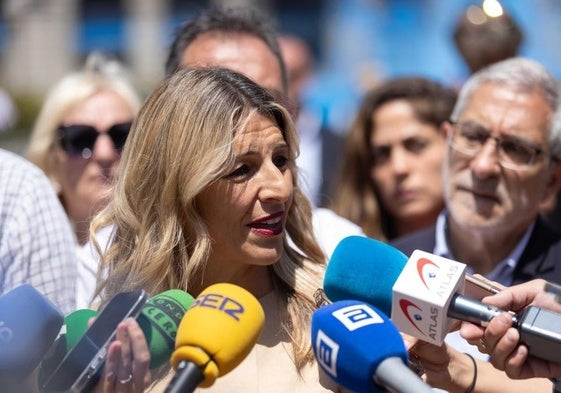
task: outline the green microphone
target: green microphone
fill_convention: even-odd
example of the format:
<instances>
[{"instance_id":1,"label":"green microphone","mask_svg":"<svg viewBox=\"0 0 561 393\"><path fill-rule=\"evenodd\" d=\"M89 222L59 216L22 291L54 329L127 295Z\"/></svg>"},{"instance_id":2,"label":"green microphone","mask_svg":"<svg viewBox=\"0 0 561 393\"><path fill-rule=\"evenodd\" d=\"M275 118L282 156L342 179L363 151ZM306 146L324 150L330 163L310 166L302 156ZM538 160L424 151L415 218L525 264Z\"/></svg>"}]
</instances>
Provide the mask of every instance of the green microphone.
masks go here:
<instances>
[{"instance_id":1,"label":"green microphone","mask_svg":"<svg viewBox=\"0 0 561 393\"><path fill-rule=\"evenodd\" d=\"M97 317L100 312L88 309L81 309L73 312L64 318L63 328L60 335L65 337L66 348L65 349L67 353L72 347L73 348L80 338L81 338L88 328L88 321L93 317Z\"/></svg>"},{"instance_id":2,"label":"green microphone","mask_svg":"<svg viewBox=\"0 0 561 393\"><path fill-rule=\"evenodd\" d=\"M172 289L154 296L147 301L137 319L137 321L145 336L151 356L150 368L154 369L168 362L175 348L175 339L179 325L185 313L194 301L193 297L186 292L178 289ZM89 309L80 309L70 314L66 317L60 334L48 353L43 359L40 365L38 378L39 386L43 385L56 369L66 355L89 329L88 322L92 317L96 317L99 313ZM118 328L114 325L113 329Z\"/></svg>"},{"instance_id":3,"label":"green microphone","mask_svg":"<svg viewBox=\"0 0 561 393\"><path fill-rule=\"evenodd\" d=\"M88 329L88 322L92 317L96 317L99 313L96 311L88 309L81 309L73 312L65 317L59 335L49 351L42 360L39 366L38 375L39 386L43 385L55 370L66 354L69 352Z\"/></svg>"},{"instance_id":4,"label":"green microphone","mask_svg":"<svg viewBox=\"0 0 561 393\"><path fill-rule=\"evenodd\" d=\"M151 355L151 359L150 368L156 368L167 362L170 358L175 348L175 339L179 325L185 313L194 301L194 298L186 292L178 289L171 289L153 297L149 300L143 308L137 320L146 337Z\"/></svg>"}]
</instances>

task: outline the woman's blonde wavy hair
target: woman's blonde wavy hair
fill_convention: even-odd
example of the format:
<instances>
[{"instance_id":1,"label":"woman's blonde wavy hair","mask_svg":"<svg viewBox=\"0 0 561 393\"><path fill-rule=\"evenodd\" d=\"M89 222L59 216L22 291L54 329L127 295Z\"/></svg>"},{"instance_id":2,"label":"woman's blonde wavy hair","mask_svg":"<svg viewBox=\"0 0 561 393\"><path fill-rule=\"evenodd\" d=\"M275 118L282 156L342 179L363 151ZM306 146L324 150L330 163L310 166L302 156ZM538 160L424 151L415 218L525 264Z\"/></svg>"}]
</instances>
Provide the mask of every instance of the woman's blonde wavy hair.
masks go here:
<instances>
[{"instance_id":1,"label":"woman's blonde wavy hair","mask_svg":"<svg viewBox=\"0 0 561 393\"><path fill-rule=\"evenodd\" d=\"M120 175L112 202L94 219L91 229L92 237L99 229L114 224L113 241L102 258L96 292L104 302L119 292L143 288L153 295L175 287L189 292L194 287L193 278L202 273L212 248L212 240L198 211L196 202L197 196L214 182L227 174L234 162L233 141L255 114L266 116L279 126L290 149L290 167L293 172L294 200L288 212L286 230L295 247L285 239L283 257L270 267L275 289L281 294L284 304L283 327L291 338L298 370L312 360L309 329L311 314L315 308L314 291L322 285L325 258L313 235L311 220L311 205L298 188L295 161L298 151L297 133L290 115L269 93L244 76L233 71L219 68L179 70L163 82L147 99L134 123L121 160Z\"/></svg>"}]
</instances>

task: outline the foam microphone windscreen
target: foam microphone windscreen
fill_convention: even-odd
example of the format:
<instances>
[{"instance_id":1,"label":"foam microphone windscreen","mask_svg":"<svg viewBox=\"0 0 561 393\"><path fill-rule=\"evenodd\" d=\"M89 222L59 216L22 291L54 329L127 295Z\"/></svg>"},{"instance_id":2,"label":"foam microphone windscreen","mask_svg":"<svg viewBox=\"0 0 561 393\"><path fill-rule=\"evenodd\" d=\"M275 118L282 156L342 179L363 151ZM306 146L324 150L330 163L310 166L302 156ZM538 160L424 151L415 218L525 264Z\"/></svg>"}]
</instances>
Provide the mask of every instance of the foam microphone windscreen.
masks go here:
<instances>
[{"instance_id":1,"label":"foam microphone windscreen","mask_svg":"<svg viewBox=\"0 0 561 393\"><path fill-rule=\"evenodd\" d=\"M64 318L63 330L62 333L64 334L66 346L66 352L72 348L88 329L88 323L90 319L97 316L99 312L89 309L81 309L71 313Z\"/></svg>"},{"instance_id":2,"label":"foam microphone windscreen","mask_svg":"<svg viewBox=\"0 0 561 393\"><path fill-rule=\"evenodd\" d=\"M37 366L42 358L47 352L55 340L63 323L63 316L57 308L45 297L30 285L23 284L0 296L0 381L17 381L26 378Z\"/></svg>"},{"instance_id":3,"label":"foam microphone windscreen","mask_svg":"<svg viewBox=\"0 0 561 393\"><path fill-rule=\"evenodd\" d=\"M218 283L210 286L200 293L193 305L186 313L181 322L176 339L176 349L171 358L172 367L177 368L180 362L184 361L191 362L200 367L204 375L204 379L199 386L206 387L211 386L217 377L226 374L236 367L247 355L251 350L258 338L264 325L264 312L259 302L250 292L236 285L227 283Z\"/></svg>"},{"instance_id":4,"label":"foam microphone windscreen","mask_svg":"<svg viewBox=\"0 0 561 393\"><path fill-rule=\"evenodd\" d=\"M149 299L143 306L137 320L146 338L151 356L150 368L156 368L168 361L175 347L175 337L180 322L187 309L192 305L194 298L183 290L171 289ZM63 327L60 336L41 362L38 375L39 386L45 385L66 356L89 328L88 323L90 318L98 316L99 312L88 309L81 309L74 312L65 317ZM108 329L116 329L116 326L108 326Z\"/></svg>"},{"instance_id":5,"label":"foam microphone windscreen","mask_svg":"<svg viewBox=\"0 0 561 393\"><path fill-rule=\"evenodd\" d=\"M351 236L342 240L336 247L328 264L324 278L324 290L328 298L332 301L352 299L364 301L375 306L387 315L391 315L392 295L392 288L408 260L407 256L392 246L376 240L365 237Z\"/></svg>"},{"instance_id":6,"label":"foam microphone windscreen","mask_svg":"<svg viewBox=\"0 0 561 393\"><path fill-rule=\"evenodd\" d=\"M137 320L146 338L149 348L151 356L150 368L155 368L160 366L169 360L175 348L176 335L181 321L185 313L194 302L194 298L186 292L178 289L171 289L150 298L143 308Z\"/></svg>"},{"instance_id":7,"label":"foam microphone windscreen","mask_svg":"<svg viewBox=\"0 0 561 393\"><path fill-rule=\"evenodd\" d=\"M401 335L396 327L385 314L370 305L360 301L349 300L335 302L318 309L312 314L311 329L314 354L321 368L337 383L347 389L358 392L385 392L386 390L375 382L375 378L378 368L383 361L390 358L399 358L404 368L407 363L407 353Z\"/></svg>"},{"instance_id":8,"label":"foam microphone windscreen","mask_svg":"<svg viewBox=\"0 0 561 393\"><path fill-rule=\"evenodd\" d=\"M90 309L80 309L71 313L64 318L63 325L61 329L60 334L53 345L40 362L37 381L40 387L44 384L70 349L72 349L88 328L88 322L92 317L96 317L99 313Z\"/></svg>"}]
</instances>

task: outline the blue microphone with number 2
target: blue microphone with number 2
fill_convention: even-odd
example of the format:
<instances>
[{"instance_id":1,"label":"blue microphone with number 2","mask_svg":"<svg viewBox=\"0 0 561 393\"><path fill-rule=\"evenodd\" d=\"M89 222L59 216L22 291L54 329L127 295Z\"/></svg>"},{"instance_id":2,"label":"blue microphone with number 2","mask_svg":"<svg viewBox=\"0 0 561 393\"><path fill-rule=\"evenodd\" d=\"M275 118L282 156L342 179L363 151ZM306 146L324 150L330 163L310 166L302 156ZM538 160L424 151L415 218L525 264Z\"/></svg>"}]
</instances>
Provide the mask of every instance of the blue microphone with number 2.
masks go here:
<instances>
[{"instance_id":1,"label":"blue microphone with number 2","mask_svg":"<svg viewBox=\"0 0 561 393\"><path fill-rule=\"evenodd\" d=\"M383 313L367 303L353 300L346 300L333 303L314 311L311 322L313 351L319 365L331 378L344 388L357 392L385 392L387 388L399 393L431 393L431 388L422 381L407 365L407 352L402 337L395 325Z\"/></svg>"}]
</instances>

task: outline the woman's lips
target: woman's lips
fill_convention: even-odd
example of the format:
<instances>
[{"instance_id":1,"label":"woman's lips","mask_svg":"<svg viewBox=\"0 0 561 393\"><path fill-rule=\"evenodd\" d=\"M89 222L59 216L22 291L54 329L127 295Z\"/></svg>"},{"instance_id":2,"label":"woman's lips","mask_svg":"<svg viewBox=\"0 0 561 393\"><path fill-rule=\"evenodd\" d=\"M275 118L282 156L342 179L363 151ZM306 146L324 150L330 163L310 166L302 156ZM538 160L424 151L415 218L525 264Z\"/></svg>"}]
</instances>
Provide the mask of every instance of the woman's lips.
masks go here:
<instances>
[{"instance_id":1,"label":"woman's lips","mask_svg":"<svg viewBox=\"0 0 561 393\"><path fill-rule=\"evenodd\" d=\"M285 212L281 212L274 214L254 221L248 225L251 229L253 231L261 235L268 236L275 236L281 234L283 231L283 226L282 219Z\"/></svg>"}]
</instances>

